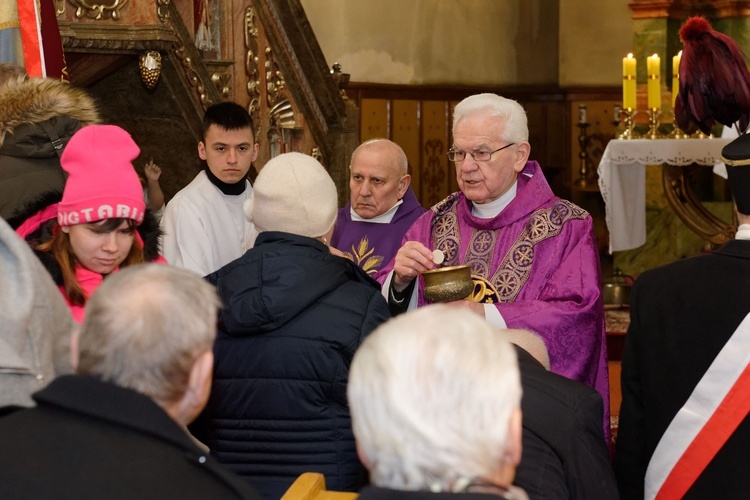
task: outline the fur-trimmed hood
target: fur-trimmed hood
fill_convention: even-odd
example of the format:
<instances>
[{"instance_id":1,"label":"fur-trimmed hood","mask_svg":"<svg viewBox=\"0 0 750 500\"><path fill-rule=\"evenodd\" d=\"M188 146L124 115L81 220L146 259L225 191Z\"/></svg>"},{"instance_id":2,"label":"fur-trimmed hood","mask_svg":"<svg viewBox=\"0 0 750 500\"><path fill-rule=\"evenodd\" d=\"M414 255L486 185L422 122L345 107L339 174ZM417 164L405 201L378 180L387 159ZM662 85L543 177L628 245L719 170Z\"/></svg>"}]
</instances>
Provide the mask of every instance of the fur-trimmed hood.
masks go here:
<instances>
[{"instance_id":1,"label":"fur-trimmed hood","mask_svg":"<svg viewBox=\"0 0 750 500\"><path fill-rule=\"evenodd\" d=\"M81 89L72 86L58 80L33 78L21 81L8 81L0 87L0 149L4 144L7 138L15 133L19 126L37 124L58 117L68 117L79 122L81 126L98 123L100 120L95 101Z\"/></svg>"},{"instance_id":2,"label":"fur-trimmed hood","mask_svg":"<svg viewBox=\"0 0 750 500\"><path fill-rule=\"evenodd\" d=\"M84 126L98 122L99 118L94 101L82 90L53 79L29 79L25 80L12 80L0 85L0 216L8 220L16 218L19 210L46 197L51 193L61 195L65 182L64 173L60 166L60 154L74 133Z\"/></svg>"}]
</instances>

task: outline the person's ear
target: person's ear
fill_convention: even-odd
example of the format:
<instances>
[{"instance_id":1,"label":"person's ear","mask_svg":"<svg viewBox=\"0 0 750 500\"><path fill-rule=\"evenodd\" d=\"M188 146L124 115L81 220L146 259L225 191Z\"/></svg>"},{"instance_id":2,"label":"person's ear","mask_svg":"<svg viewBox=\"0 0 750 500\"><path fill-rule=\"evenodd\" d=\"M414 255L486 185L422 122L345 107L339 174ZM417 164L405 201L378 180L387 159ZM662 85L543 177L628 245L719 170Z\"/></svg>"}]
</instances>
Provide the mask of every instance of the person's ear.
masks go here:
<instances>
[{"instance_id":1,"label":"person's ear","mask_svg":"<svg viewBox=\"0 0 750 500\"><path fill-rule=\"evenodd\" d=\"M205 145L203 141L198 142L198 152L200 159L205 160L207 159Z\"/></svg>"},{"instance_id":2,"label":"person's ear","mask_svg":"<svg viewBox=\"0 0 750 500\"><path fill-rule=\"evenodd\" d=\"M207 403L211 388L214 358L212 350L207 350L197 357L192 366L189 374L187 387L181 397L173 405L172 403L167 411L173 419L182 425L188 426L200 413Z\"/></svg>"},{"instance_id":3,"label":"person's ear","mask_svg":"<svg viewBox=\"0 0 750 500\"><path fill-rule=\"evenodd\" d=\"M410 184L411 176L408 174L404 174L399 181L398 199L402 199L404 196Z\"/></svg>"},{"instance_id":4,"label":"person's ear","mask_svg":"<svg viewBox=\"0 0 750 500\"><path fill-rule=\"evenodd\" d=\"M254 143L253 147L252 160L250 161L255 161L257 158L259 151L259 145L258 143Z\"/></svg>"},{"instance_id":5,"label":"person's ear","mask_svg":"<svg viewBox=\"0 0 750 500\"><path fill-rule=\"evenodd\" d=\"M508 462L515 467L520 463L522 454L522 413L520 408L516 408L511 415L509 425L506 449L505 455Z\"/></svg>"},{"instance_id":6,"label":"person's ear","mask_svg":"<svg viewBox=\"0 0 750 500\"><path fill-rule=\"evenodd\" d=\"M61 226L60 228L62 232L68 234L70 230L69 227L70 226Z\"/></svg>"},{"instance_id":7,"label":"person's ear","mask_svg":"<svg viewBox=\"0 0 750 500\"><path fill-rule=\"evenodd\" d=\"M196 414L200 412L207 402L210 394L214 361L213 351L209 350L199 356L195 361L191 369L188 385L187 392L192 404L198 407Z\"/></svg>"},{"instance_id":8,"label":"person's ear","mask_svg":"<svg viewBox=\"0 0 750 500\"><path fill-rule=\"evenodd\" d=\"M364 467L369 470L369 464L364 453L361 448L361 447L359 443L355 438L355 446L358 458Z\"/></svg>"},{"instance_id":9,"label":"person's ear","mask_svg":"<svg viewBox=\"0 0 750 500\"><path fill-rule=\"evenodd\" d=\"M522 433L522 416L520 408L516 408L512 413L509 420L505 448L503 452L502 461L498 466L495 474L494 481L501 485L509 485L513 483L517 467L520 463L522 452L522 443L521 439Z\"/></svg>"},{"instance_id":10,"label":"person's ear","mask_svg":"<svg viewBox=\"0 0 750 500\"><path fill-rule=\"evenodd\" d=\"M526 141L522 141L516 145L516 152L514 164L514 169L518 174L522 171L526 164L530 155L530 144Z\"/></svg>"}]
</instances>

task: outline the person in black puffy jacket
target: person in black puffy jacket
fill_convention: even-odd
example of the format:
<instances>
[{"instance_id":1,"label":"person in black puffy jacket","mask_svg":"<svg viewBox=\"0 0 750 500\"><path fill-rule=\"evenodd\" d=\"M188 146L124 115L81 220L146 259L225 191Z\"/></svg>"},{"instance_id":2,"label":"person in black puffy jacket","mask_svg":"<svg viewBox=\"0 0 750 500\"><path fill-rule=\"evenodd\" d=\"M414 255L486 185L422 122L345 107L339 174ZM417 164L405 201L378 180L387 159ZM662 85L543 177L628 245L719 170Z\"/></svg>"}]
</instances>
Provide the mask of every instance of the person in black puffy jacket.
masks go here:
<instances>
[{"instance_id":1,"label":"person in black puffy jacket","mask_svg":"<svg viewBox=\"0 0 750 500\"><path fill-rule=\"evenodd\" d=\"M380 292L380 286L350 260L332 254L327 244L338 211L335 184L322 166L310 156L288 152L269 161L257 178L252 199L245 204L245 213L261 232L252 250L205 278L216 286L224 306L219 319L219 331L215 346L214 380L209 404L190 431L207 444L215 458L255 486L265 498L278 499L302 472L324 473L328 489L356 492L366 474L357 457L346 394L349 367L355 351L367 335L389 317L388 307Z\"/></svg>"}]
</instances>

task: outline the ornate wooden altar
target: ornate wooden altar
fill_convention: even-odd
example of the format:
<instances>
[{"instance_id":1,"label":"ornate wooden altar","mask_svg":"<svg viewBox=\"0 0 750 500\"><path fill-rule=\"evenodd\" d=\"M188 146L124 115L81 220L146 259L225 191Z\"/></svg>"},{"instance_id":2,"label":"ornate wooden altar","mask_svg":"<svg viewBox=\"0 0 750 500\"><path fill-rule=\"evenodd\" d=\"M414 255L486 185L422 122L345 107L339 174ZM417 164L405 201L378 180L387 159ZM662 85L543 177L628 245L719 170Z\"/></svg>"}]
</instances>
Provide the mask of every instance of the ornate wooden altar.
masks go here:
<instances>
[{"instance_id":1,"label":"ornate wooden altar","mask_svg":"<svg viewBox=\"0 0 750 500\"><path fill-rule=\"evenodd\" d=\"M71 83L86 87L96 99L106 120L121 125L131 133L143 150L136 167L152 158L164 168L163 187L168 197L192 179L200 167L195 148L200 134L202 114L206 107L222 100L233 100L247 107L256 124L256 139L262 148L255 166L258 170L272 156L289 150L315 155L329 170L339 189L340 199L348 198L348 157L357 144L358 110L343 97L336 81L346 80L342 75L331 75L299 0L260 1L236 0L204 3L211 5L211 49L200 51L195 44L194 0L54 0Z\"/></svg>"}]
</instances>

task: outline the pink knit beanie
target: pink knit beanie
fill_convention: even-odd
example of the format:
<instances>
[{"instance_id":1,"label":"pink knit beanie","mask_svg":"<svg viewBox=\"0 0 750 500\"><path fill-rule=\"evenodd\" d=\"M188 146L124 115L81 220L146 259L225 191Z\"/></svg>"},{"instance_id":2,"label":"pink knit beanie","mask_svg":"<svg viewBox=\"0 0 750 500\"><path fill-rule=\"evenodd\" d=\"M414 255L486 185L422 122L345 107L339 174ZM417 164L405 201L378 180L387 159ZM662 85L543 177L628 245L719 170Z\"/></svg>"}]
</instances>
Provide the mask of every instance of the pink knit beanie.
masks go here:
<instances>
[{"instance_id":1,"label":"pink knit beanie","mask_svg":"<svg viewBox=\"0 0 750 500\"><path fill-rule=\"evenodd\" d=\"M68 175L61 202L58 207L58 221L61 226L89 223L111 218L134 219L138 225L144 220L145 205L142 187L138 176L131 163L139 154L140 150L128 133L120 127L112 125L89 125L81 129L72 136L61 157L61 165Z\"/></svg>"}]
</instances>

